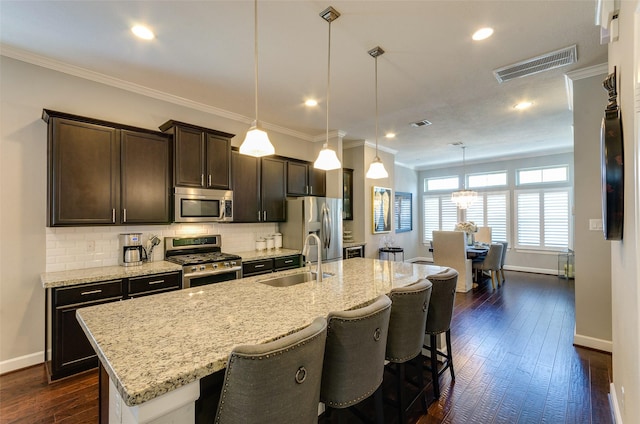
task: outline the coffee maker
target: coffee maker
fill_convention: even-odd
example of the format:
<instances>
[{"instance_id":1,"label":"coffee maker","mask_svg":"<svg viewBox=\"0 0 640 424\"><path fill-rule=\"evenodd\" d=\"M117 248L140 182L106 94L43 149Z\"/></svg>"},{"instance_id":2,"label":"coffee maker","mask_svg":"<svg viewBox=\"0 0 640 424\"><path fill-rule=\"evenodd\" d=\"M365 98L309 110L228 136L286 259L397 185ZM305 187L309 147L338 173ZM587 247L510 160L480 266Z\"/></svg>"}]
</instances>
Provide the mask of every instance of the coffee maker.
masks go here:
<instances>
[{"instance_id":1,"label":"coffee maker","mask_svg":"<svg viewBox=\"0 0 640 424\"><path fill-rule=\"evenodd\" d=\"M143 257L143 248L141 240L142 233L125 233L119 235L119 265L124 266L133 266L142 265Z\"/></svg>"}]
</instances>

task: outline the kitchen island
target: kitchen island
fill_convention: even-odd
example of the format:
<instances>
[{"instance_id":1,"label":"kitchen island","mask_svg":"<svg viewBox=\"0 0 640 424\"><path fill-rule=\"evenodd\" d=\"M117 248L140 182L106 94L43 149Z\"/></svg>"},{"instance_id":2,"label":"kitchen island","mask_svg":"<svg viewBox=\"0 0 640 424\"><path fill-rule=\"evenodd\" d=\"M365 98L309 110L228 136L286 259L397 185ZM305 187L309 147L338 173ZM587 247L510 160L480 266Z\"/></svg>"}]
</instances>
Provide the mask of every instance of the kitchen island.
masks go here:
<instances>
[{"instance_id":1,"label":"kitchen island","mask_svg":"<svg viewBox=\"0 0 640 424\"><path fill-rule=\"evenodd\" d=\"M77 318L95 350L109 379L109 422L128 423L194 422L195 402L200 395L200 379L224 370L230 352L235 345L265 343L294 332L306 326L319 316L327 316L330 311L354 309L367 304L381 294L388 293L392 288L404 286L443 269L434 266L356 258L323 264L323 271L334 274L319 284L314 281L287 287L273 287L258 282L279 276L303 272L305 268L252 277L77 310Z\"/></svg>"}]
</instances>

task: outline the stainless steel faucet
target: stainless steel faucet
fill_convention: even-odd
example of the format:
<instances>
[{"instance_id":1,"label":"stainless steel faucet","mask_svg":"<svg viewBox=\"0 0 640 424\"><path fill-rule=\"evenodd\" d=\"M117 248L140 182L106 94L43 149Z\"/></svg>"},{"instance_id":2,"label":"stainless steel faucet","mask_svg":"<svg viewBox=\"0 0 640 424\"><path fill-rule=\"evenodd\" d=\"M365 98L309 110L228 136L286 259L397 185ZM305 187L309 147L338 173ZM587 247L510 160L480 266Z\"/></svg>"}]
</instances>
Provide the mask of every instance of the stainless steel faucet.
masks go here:
<instances>
[{"instance_id":1,"label":"stainless steel faucet","mask_svg":"<svg viewBox=\"0 0 640 424\"><path fill-rule=\"evenodd\" d=\"M311 263L308 259L308 255L310 243L309 242L312 236L316 240L317 254L316 282L321 283L322 281L322 265L321 252L320 248L321 244L320 238L314 233L310 233L305 237L304 245L302 253L305 257L306 263Z\"/></svg>"}]
</instances>

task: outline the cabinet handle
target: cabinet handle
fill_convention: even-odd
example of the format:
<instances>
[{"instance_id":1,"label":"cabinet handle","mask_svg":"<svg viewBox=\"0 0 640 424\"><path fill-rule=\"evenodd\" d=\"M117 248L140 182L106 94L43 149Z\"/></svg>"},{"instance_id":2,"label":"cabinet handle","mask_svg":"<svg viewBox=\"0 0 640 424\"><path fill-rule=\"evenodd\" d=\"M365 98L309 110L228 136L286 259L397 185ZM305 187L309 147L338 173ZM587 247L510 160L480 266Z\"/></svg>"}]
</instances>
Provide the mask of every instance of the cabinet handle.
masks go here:
<instances>
[{"instance_id":1,"label":"cabinet handle","mask_svg":"<svg viewBox=\"0 0 640 424\"><path fill-rule=\"evenodd\" d=\"M123 210L123 222L126 223L127 221L127 212L126 208L124 209Z\"/></svg>"},{"instance_id":2,"label":"cabinet handle","mask_svg":"<svg viewBox=\"0 0 640 424\"><path fill-rule=\"evenodd\" d=\"M313 186L309 186L309 191L312 196L313 193Z\"/></svg>"},{"instance_id":3,"label":"cabinet handle","mask_svg":"<svg viewBox=\"0 0 640 424\"><path fill-rule=\"evenodd\" d=\"M291 260L285 260L284 263L287 264L292 263L293 262L292 258Z\"/></svg>"},{"instance_id":4,"label":"cabinet handle","mask_svg":"<svg viewBox=\"0 0 640 424\"><path fill-rule=\"evenodd\" d=\"M261 211L258 211L257 214L258 218L256 219L259 221L261 221Z\"/></svg>"},{"instance_id":5,"label":"cabinet handle","mask_svg":"<svg viewBox=\"0 0 640 424\"><path fill-rule=\"evenodd\" d=\"M208 174L208 186L211 186L212 184L212 175L210 174Z\"/></svg>"},{"instance_id":6,"label":"cabinet handle","mask_svg":"<svg viewBox=\"0 0 640 424\"><path fill-rule=\"evenodd\" d=\"M81 293L82 296L87 295L97 294L102 292L101 288L96 290L93 290Z\"/></svg>"},{"instance_id":7,"label":"cabinet handle","mask_svg":"<svg viewBox=\"0 0 640 424\"><path fill-rule=\"evenodd\" d=\"M309 194L309 186L305 185L305 194Z\"/></svg>"},{"instance_id":8,"label":"cabinet handle","mask_svg":"<svg viewBox=\"0 0 640 424\"><path fill-rule=\"evenodd\" d=\"M114 207L112 210L112 223L115 223L116 221L116 211Z\"/></svg>"},{"instance_id":9,"label":"cabinet handle","mask_svg":"<svg viewBox=\"0 0 640 424\"><path fill-rule=\"evenodd\" d=\"M265 221L266 223L267 219L267 211L263 211L263 221Z\"/></svg>"},{"instance_id":10,"label":"cabinet handle","mask_svg":"<svg viewBox=\"0 0 640 424\"><path fill-rule=\"evenodd\" d=\"M150 281L148 284L148 285L152 285L164 283L164 280L157 280L155 281Z\"/></svg>"},{"instance_id":11,"label":"cabinet handle","mask_svg":"<svg viewBox=\"0 0 640 424\"><path fill-rule=\"evenodd\" d=\"M204 178L204 174L201 174L201 186L205 187L203 186L205 185Z\"/></svg>"},{"instance_id":12,"label":"cabinet handle","mask_svg":"<svg viewBox=\"0 0 640 424\"><path fill-rule=\"evenodd\" d=\"M258 264L253 266L255 267L253 268L261 268L265 266L264 264Z\"/></svg>"}]
</instances>

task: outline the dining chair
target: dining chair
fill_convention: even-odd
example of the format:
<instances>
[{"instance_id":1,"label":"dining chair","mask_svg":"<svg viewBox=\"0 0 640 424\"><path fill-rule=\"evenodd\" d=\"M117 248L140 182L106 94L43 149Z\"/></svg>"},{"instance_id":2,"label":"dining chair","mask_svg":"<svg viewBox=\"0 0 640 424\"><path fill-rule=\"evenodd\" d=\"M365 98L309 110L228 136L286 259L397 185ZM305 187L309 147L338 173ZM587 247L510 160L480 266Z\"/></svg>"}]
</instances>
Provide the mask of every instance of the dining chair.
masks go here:
<instances>
[{"instance_id":1,"label":"dining chair","mask_svg":"<svg viewBox=\"0 0 640 424\"><path fill-rule=\"evenodd\" d=\"M429 353L429 359L425 363L425 368L431 371L433 392L436 399L440 397L440 388L439 377L448 368L453 381L455 377L453 362L453 353L451 343L451 323L454 307L456 286L459 275L457 271L449 268L439 273L427 276L427 280L433 283L425 327L425 342L429 342L423 346ZM445 333L446 351L437 348L438 335ZM444 358L442 368L438 368L438 357Z\"/></svg>"},{"instance_id":2,"label":"dining chair","mask_svg":"<svg viewBox=\"0 0 640 424\"><path fill-rule=\"evenodd\" d=\"M478 242L482 243L491 244L492 242L492 227L478 227L477 231L474 237L475 241Z\"/></svg>"},{"instance_id":3,"label":"dining chair","mask_svg":"<svg viewBox=\"0 0 640 424\"><path fill-rule=\"evenodd\" d=\"M359 418L363 418L362 412L353 407L374 394L376 423L382 424L384 420L381 384L383 380L386 344L392 301L385 295L381 295L372 304L355 310L331 312L328 317L327 336L322 373L320 399L325 405L328 420L335 412L340 420L344 419L348 409Z\"/></svg>"},{"instance_id":4,"label":"dining chair","mask_svg":"<svg viewBox=\"0 0 640 424\"><path fill-rule=\"evenodd\" d=\"M500 264L500 271L501 281L505 283L504 267L506 256L508 246L508 242L506 241L501 241L503 242L499 242L503 245L503 247Z\"/></svg>"},{"instance_id":5,"label":"dining chair","mask_svg":"<svg viewBox=\"0 0 640 424\"><path fill-rule=\"evenodd\" d=\"M472 289L472 261L467 258L465 233L460 231L433 231L433 257L434 265L453 268L459 273L456 290L460 292L467 292Z\"/></svg>"},{"instance_id":6,"label":"dining chair","mask_svg":"<svg viewBox=\"0 0 640 424\"><path fill-rule=\"evenodd\" d=\"M498 274L500 270L503 248L503 243L494 243L490 245L488 252L482 261L474 262L472 265L474 270L478 270L481 275L483 271L490 271L491 280L493 289L496 289L496 279L499 287L501 282Z\"/></svg>"},{"instance_id":7,"label":"dining chair","mask_svg":"<svg viewBox=\"0 0 640 424\"><path fill-rule=\"evenodd\" d=\"M389 363L386 368L392 368L396 378L396 398L395 403L398 409L399 422L403 424L407 422L407 412L417 400L421 400L423 411L427 413L427 404L424 389L422 366L417 373L418 380L417 382L418 392L409 403L406 399L406 390L407 380L405 376L406 364L421 354L425 333L426 321L432 287L432 283L425 278L409 285L392 289L389 295L392 303L390 316L385 358Z\"/></svg>"},{"instance_id":8,"label":"dining chair","mask_svg":"<svg viewBox=\"0 0 640 424\"><path fill-rule=\"evenodd\" d=\"M311 423L317 422L325 344L327 331L327 321L320 317L302 330L271 342L254 345L244 345L235 347L229 357L215 420L216 424L284 422Z\"/></svg>"}]
</instances>

